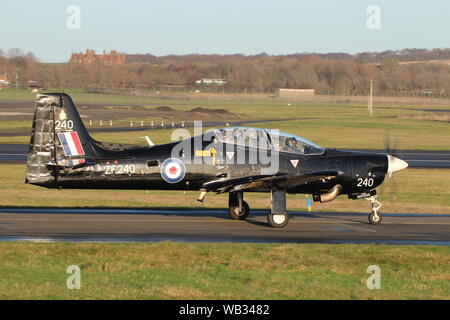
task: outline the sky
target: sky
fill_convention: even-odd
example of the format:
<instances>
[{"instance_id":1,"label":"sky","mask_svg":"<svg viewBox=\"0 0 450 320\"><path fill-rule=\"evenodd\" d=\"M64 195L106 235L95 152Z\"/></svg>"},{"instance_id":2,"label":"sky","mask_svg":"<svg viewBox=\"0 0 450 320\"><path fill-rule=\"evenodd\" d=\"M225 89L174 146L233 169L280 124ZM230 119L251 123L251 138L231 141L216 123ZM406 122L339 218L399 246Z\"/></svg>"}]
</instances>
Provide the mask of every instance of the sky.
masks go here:
<instances>
[{"instance_id":1,"label":"sky","mask_svg":"<svg viewBox=\"0 0 450 320\"><path fill-rule=\"evenodd\" d=\"M370 51L398 50L405 48L450 48L450 0L431 0L427 1L409 0L267 0L167 0L163 1L143 0L113 1L97 0L93 1L79 0L2 1L0 8L0 49L4 51L18 46L25 52L33 52L42 62L67 62L72 52L79 52L91 47L98 52L113 50L128 53L148 53L156 55L200 53L205 54L227 54L240 53L248 55L264 52L271 55L310 52L324 53L331 52L356 53ZM75 5L76 11L70 10Z\"/></svg>"}]
</instances>

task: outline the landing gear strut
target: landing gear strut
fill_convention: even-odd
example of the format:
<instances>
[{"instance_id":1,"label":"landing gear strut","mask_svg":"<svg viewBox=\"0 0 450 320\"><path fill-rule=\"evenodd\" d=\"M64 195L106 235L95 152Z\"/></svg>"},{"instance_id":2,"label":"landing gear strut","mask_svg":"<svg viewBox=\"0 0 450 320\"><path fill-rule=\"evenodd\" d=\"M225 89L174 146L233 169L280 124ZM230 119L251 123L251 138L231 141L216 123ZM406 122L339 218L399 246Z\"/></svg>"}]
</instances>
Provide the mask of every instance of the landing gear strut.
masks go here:
<instances>
[{"instance_id":1,"label":"landing gear strut","mask_svg":"<svg viewBox=\"0 0 450 320\"><path fill-rule=\"evenodd\" d=\"M371 201L372 209L372 211L368 217L369 222L372 224L377 225L381 223L382 221L382 216L380 212L379 214L379 210L382 206L382 205L378 200L376 195L374 195L366 199L370 201Z\"/></svg>"},{"instance_id":2,"label":"landing gear strut","mask_svg":"<svg viewBox=\"0 0 450 320\"><path fill-rule=\"evenodd\" d=\"M283 228L288 224L289 220L289 216L286 210L286 190L280 189L272 188L271 193L271 209L267 216L267 219L270 226L276 228Z\"/></svg>"},{"instance_id":3,"label":"landing gear strut","mask_svg":"<svg viewBox=\"0 0 450 320\"><path fill-rule=\"evenodd\" d=\"M229 214L232 219L237 220L245 220L248 216L250 212L250 209L248 204L243 199L243 192L230 192L229 195Z\"/></svg>"}]
</instances>

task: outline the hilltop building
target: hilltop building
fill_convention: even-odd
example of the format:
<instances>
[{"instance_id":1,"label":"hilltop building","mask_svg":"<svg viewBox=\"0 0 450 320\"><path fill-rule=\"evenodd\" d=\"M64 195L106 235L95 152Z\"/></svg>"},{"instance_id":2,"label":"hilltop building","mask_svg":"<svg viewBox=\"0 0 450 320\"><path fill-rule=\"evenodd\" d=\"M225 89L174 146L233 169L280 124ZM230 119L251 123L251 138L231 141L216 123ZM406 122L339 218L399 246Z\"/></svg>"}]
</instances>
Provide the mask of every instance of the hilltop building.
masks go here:
<instances>
[{"instance_id":1,"label":"hilltop building","mask_svg":"<svg viewBox=\"0 0 450 320\"><path fill-rule=\"evenodd\" d=\"M79 52L81 53L72 53L70 62L72 63L91 64L99 61L106 65L124 65L126 58L124 54L120 54L115 50L111 50L110 53L96 54L95 50L87 49L85 53Z\"/></svg>"}]
</instances>

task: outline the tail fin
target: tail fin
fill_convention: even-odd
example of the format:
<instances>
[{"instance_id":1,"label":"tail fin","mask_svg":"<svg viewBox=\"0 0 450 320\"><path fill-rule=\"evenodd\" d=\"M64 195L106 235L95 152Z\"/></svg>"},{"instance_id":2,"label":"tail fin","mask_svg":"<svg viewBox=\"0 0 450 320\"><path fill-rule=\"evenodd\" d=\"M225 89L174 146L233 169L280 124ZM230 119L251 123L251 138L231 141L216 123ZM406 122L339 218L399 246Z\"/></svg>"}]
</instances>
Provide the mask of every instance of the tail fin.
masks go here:
<instances>
[{"instance_id":1,"label":"tail fin","mask_svg":"<svg viewBox=\"0 0 450 320\"><path fill-rule=\"evenodd\" d=\"M88 133L78 113L70 96L62 93L50 93L46 94L39 94L36 99L30 143L27 163L26 182L42 185L48 185L52 183L56 180L56 167L72 167L82 165L87 159L95 157L98 146Z\"/></svg>"}]
</instances>

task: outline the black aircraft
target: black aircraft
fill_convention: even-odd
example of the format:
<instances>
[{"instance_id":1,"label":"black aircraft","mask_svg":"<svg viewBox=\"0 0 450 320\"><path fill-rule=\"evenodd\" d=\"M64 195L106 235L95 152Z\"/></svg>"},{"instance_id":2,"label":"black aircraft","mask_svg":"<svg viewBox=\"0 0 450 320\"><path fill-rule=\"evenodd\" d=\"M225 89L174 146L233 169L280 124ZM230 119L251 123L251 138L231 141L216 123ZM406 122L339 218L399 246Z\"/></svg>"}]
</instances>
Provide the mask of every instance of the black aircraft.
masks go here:
<instances>
[{"instance_id":1,"label":"black aircraft","mask_svg":"<svg viewBox=\"0 0 450 320\"><path fill-rule=\"evenodd\" d=\"M383 220L380 211L381 203L377 200L376 188L384 181L385 177L408 166L406 162L390 155L331 149L324 149L303 138L274 130L242 127L229 127L208 131L192 137L188 136L188 130L177 132L183 138L176 142L144 147L98 142L89 135L70 97L62 93L38 94L36 102L27 165L25 182L49 188L162 190L200 190L198 201L203 201L207 192L229 193L229 213L232 219L245 219L250 213L249 205L243 200L244 192L270 192L271 203L267 218L270 226L280 228L287 225L289 218L286 208L286 194L312 194L314 201L330 202L340 195L346 195L351 199L368 199L372 205L372 211L369 215L369 223L378 224Z\"/></svg>"}]
</instances>

